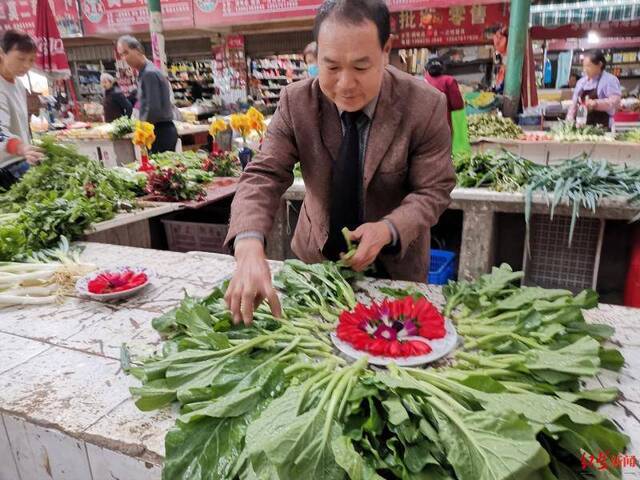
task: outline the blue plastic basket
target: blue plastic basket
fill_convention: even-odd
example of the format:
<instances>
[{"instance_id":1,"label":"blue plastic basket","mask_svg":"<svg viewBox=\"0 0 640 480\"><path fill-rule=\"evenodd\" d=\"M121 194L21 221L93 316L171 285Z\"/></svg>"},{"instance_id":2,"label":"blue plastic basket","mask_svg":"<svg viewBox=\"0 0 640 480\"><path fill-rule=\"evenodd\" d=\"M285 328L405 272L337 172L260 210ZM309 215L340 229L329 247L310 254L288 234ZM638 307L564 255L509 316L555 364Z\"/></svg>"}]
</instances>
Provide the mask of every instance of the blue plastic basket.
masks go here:
<instances>
[{"instance_id":1,"label":"blue plastic basket","mask_svg":"<svg viewBox=\"0 0 640 480\"><path fill-rule=\"evenodd\" d=\"M443 285L455 278L455 262L456 254L453 252L442 250L432 249L430 257L430 270L428 276L428 284Z\"/></svg>"}]
</instances>

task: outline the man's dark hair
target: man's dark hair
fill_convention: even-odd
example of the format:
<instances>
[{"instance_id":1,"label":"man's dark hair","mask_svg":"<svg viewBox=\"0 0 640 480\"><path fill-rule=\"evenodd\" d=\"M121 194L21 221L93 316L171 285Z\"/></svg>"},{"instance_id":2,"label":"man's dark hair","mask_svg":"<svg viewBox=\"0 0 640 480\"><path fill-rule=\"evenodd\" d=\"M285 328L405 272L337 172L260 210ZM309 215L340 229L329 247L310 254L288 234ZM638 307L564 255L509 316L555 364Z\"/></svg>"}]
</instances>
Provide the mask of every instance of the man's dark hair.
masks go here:
<instances>
[{"instance_id":1,"label":"man's dark hair","mask_svg":"<svg viewBox=\"0 0 640 480\"><path fill-rule=\"evenodd\" d=\"M35 53L37 49L36 43L32 37L26 33L15 30L9 30L4 33L0 46L5 53L8 53L12 50L17 50L23 53Z\"/></svg>"},{"instance_id":2,"label":"man's dark hair","mask_svg":"<svg viewBox=\"0 0 640 480\"><path fill-rule=\"evenodd\" d=\"M317 42L320 28L323 22L329 18L334 18L349 24L355 25L360 24L367 20L371 21L376 25L378 32L378 36L381 48L383 48L390 36L390 16L388 7L384 0L325 0L323 4L321 5L315 18L313 34Z\"/></svg>"},{"instance_id":3,"label":"man's dark hair","mask_svg":"<svg viewBox=\"0 0 640 480\"><path fill-rule=\"evenodd\" d=\"M603 51L599 49L585 53L586 56L594 65L601 64L602 70L606 69L607 62Z\"/></svg>"},{"instance_id":4,"label":"man's dark hair","mask_svg":"<svg viewBox=\"0 0 640 480\"><path fill-rule=\"evenodd\" d=\"M117 44L118 43L126 45L129 49L136 50L145 55L145 50L143 46L140 41L136 38L130 35L124 35L118 38Z\"/></svg>"}]
</instances>

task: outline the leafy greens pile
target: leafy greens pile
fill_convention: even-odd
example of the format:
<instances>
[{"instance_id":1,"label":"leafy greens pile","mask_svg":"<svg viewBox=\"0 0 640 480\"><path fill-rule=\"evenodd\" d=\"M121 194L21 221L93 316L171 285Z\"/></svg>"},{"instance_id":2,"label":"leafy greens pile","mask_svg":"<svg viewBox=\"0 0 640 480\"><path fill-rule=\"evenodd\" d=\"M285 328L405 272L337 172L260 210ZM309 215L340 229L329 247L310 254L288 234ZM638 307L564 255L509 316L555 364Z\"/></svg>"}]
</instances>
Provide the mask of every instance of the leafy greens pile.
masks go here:
<instances>
[{"instance_id":1,"label":"leafy greens pile","mask_svg":"<svg viewBox=\"0 0 640 480\"><path fill-rule=\"evenodd\" d=\"M586 125L579 128L575 123L566 121L560 121L558 125L553 128L551 132L553 136L554 140L564 142L595 142L610 141L614 139L605 135L605 130L600 126Z\"/></svg>"},{"instance_id":2,"label":"leafy greens pile","mask_svg":"<svg viewBox=\"0 0 640 480\"><path fill-rule=\"evenodd\" d=\"M510 119L496 115L483 113L485 114L470 115L468 118L468 134L471 139L486 137L490 138L517 139L523 134L523 130Z\"/></svg>"},{"instance_id":3,"label":"leafy greens pile","mask_svg":"<svg viewBox=\"0 0 640 480\"><path fill-rule=\"evenodd\" d=\"M571 221L569 237L570 245L580 208L586 208L595 212L601 200L608 197L624 197L631 203L640 201L640 169L610 163L605 160L597 161L585 155L566 160L556 165L540 165L507 151L487 152L465 153L454 156L453 161L456 172L458 186L469 188L488 188L498 191L523 191L525 195L525 219L528 225L530 220L534 193L542 193L551 207L550 215L553 220L556 207L562 203L568 203L571 208ZM640 214L632 220L640 218Z\"/></svg>"},{"instance_id":4,"label":"leafy greens pile","mask_svg":"<svg viewBox=\"0 0 640 480\"><path fill-rule=\"evenodd\" d=\"M174 169L178 167L184 170L184 176L188 181L198 183L207 183L212 181L214 177L214 173L204 170L203 165L207 159L207 154L203 152L186 151L181 153L173 152L165 152L152 155L150 159L155 166L166 169L167 168Z\"/></svg>"},{"instance_id":5,"label":"leafy greens pile","mask_svg":"<svg viewBox=\"0 0 640 480\"><path fill-rule=\"evenodd\" d=\"M499 191L517 191L523 188L535 173L544 167L507 151L496 152L460 153L455 155L453 161L456 173L458 186L468 188L476 188L487 187Z\"/></svg>"},{"instance_id":6,"label":"leafy greens pile","mask_svg":"<svg viewBox=\"0 0 640 480\"><path fill-rule=\"evenodd\" d=\"M599 203L603 198L618 196L627 198L629 202L637 202L640 198L640 168L636 168L611 164L604 160L596 161L583 156L565 161L559 165L539 169L526 185L525 200L525 217L528 224L530 219L533 194L539 192L544 194L551 205L551 219L553 217L556 206L562 202L568 202L572 209L572 214L569 237L570 245L581 206L595 212Z\"/></svg>"},{"instance_id":7,"label":"leafy greens pile","mask_svg":"<svg viewBox=\"0 0 640 480\"><path fill-rule=\"evenodd\" d=\"M115 120L110 123L111 128L110 135L113 140L124 138L124 137L133 133L135 129L136 120L133 119L127 116L122 116Z\"/></svg>"},{"instance_id":8,"label":"leafy greens pile","mask_svg":"<svg viewBox=\"0 0 640 480\"><path fill-rule=\"evenodd\" d=\"M364 359L350 364L334 353L329 336L340 310L355 306L355 293L335 264L306 265L288 260L275 278L283 297L284 318L274 319L264 305L259 307L251 328L234 326L220 287L205 299L185 298L178 308L154 320L153 326L166 337L162 354L129 369L144 385L131 389L141 410L153 410L177 401L181 408L175 427L167 433L163 479L311 479L336 480L343 479L556 480L588 478L620 479L619 470L581 470L580 457L586 452L622 452L629 440L607 418L594 411L598 404L614 401L618 391L609 389L582 390L580 380L598 374L602 368L619 369L623 360L617 351L603 349L601 343L613 333L610 327L585 323L581 309L596 306L596 293L586 291L575 297L568 291L513 286L523 275L504 266L474 282L451 283L444 289L447 300L445 312L453 318L465 344L448 366L429 369L370 369ZM404 291L385 289L387 295L420 295L417 290Z\"/></svg>"},{"instance_id":9,"label":"leafy greens pile","mask_svg":"<svg viewBox=\"0 0 640 480\"><path fill-rule=\"evenodd\" d=\"M30 169L19 182L13 185L10 190L0 194L0 261L16 259L35 251L56 245L62 236L72 239L80 237L91 224L112 218L118 210L132 208L134 185L115 172L105 168L97 162L77 153L73 148L56 143L52 138L45 138L41 146L46 156L41 164Z\"/></svg>"}]
</instances>

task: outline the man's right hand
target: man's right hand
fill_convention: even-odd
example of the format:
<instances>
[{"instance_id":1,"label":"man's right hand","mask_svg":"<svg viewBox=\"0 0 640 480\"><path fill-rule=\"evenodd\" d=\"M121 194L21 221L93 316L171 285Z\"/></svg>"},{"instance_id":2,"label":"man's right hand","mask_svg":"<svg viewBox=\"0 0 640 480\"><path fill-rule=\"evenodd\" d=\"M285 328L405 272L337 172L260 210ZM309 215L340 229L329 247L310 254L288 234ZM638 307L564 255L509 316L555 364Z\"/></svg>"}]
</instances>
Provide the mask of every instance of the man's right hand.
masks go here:
<instances>
[{"instance_id":1,"label":"man's right hand","mask_svg":"<svg viewBox=\"0 0 640 480\"><path fill-rule=\"evenodd\" d=\"M36 165L40 163L44 158L43 151L39 148L32 145L26 144L22 144L19 149L18 155L23 156L27 162L31 165Z\"/></svg>"},{"instance_id":2,"label":"man's right hand","mask_svg":"<svg viewBox=\"0 0 640 480\"><path fill-rule=\"evenodd\" d=\"M238 325L241 321L249 327L253 319L253 312L266 298L275 317L281 317L281 308L277 293L272 285L271 274L266 258L263 241L253 238L247 238L237 242L235 249L235 256L237 263L235 272L225 295L225 301L232 314L234 323Z\"/></svg>"}]
</instances>

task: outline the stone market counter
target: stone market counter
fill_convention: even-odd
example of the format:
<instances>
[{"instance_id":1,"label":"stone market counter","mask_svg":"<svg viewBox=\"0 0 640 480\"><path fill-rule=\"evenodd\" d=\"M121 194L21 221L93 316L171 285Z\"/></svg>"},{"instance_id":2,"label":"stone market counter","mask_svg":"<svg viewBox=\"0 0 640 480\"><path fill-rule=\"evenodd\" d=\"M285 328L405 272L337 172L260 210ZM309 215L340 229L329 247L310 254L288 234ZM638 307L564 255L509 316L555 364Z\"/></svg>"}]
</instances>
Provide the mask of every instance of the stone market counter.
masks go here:
<instances>
[{"instance_id":1,"label":"stone market counter","mask_svg":"<svg viewBox=\"0 0 640 480\"><path fill-rule=\"evenodd\" d=\"M559 163L567 159L582 155L589 155L597 159L606 159L612 163L620 165L638 166L640 161L640 144L631 142L613 141L604 140L600 142L563 142L552 140L542 141L510 140L495 138L480 138L472 143L473 152L480 152L506 150L540 164L550 164Z\"/></svg>"},{"instance_id":2,"label":"stone market counter","mask_svg":"<svg viewBox=\"0 0 640 480\"><path fill-rule=\"evenodd\" d=\"M496 243L498 213L525 213L525 194L517 192L501 192L483 188L455 188L451 193L452 201L448 209L463 211L462 238L458 272L458 279L473 279L484 273L489 272L494 263ZM267 246L267 253L270 259L281 260L292 257L289 245L296 225L290 222L289 211L292 202L301 202L305 195L305 185L301 178L296 180L283 196ZM580 218L595 218L603 220L631 220L638 212L638 207L630 204L623 198L604 198L594 212L588 209L581 208L579 212ZM531 213L549 215L550 203L543 194L533 195ZM555 208L556 216L571 216L571 208L568 204L562 203Z\"/></svg>"},{"instance_id":3,"label":"stone market counter","mask_svg":"<svg viewBox=\"0 0 640 480\"><path fill-rule=\"evenodd\" d=\"M138 265L153 269L156 275L152 284L142 294L119 303L104 303L72 297L62 305L13 307L0 310L0 470L0 480L160 480L164 450L164 434L174 423L176 412L170 408L146 414L136 409L128 389L139 384L138 380L123 373L120 362L121 345L126 344L134 359L154 353L160 347L161 339L151 326L151 320L177 305L185 294L203 296L232 274L235 263L231 257L203 252L180 253L85 242L82 260L99 266ZM627 362L620 375L607 373L593 381L597 385L618 387L622 392L620 401L605 407L606 414L633 440L628 453L640 455L640 386L635 372L640 366L640 310L603 305L598 309L587 312L588 319L617 327L613 342L622 352ZM376 285L406 286L405 282L365 281L360 286L364 297L374 298ZM443 298L439 287L420 285L434 303L441 307ZM640 478L634 468L624 478Z\"/></svg>"}]
</instances>

